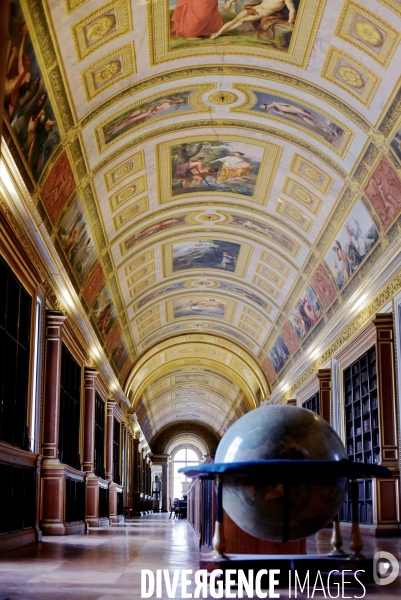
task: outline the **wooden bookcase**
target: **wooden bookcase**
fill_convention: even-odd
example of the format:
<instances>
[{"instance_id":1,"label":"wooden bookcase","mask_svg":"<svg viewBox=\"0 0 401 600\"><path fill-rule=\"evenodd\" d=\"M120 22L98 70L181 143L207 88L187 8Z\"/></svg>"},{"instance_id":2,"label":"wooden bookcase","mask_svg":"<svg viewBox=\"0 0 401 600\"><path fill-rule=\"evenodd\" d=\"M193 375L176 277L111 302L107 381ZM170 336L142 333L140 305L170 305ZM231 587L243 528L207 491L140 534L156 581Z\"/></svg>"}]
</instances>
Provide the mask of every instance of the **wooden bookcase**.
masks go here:
<instances>
[{"instance_id":1,"label":"wooden bookcase","mask_svg":"<svg viewBox=\"0 0 401 600\"><path fill-rule=\"evenodd\" d=\"M302 407L311 411L318 415L320 415L320 396L319 391L316 393L303 403Z\"/></svg>"},{"instance_id":2,"label":"wooden bookcase","mask_svg":"<svg viewBox=\"0 0 401 600\"><path fill-rule=\"evenodd\" d=\"M377 384L376 346L374 345L357 360L343 370L344 388L344 408L346 447L348 458L354 462L381 463L379 416ZM359 523L370 524L374 522L373 509L372 480L359 481L358 488L358 501ZM352 521L351 505L347 497L341 512L341 521Z\"/></svg>"}]
</instances>

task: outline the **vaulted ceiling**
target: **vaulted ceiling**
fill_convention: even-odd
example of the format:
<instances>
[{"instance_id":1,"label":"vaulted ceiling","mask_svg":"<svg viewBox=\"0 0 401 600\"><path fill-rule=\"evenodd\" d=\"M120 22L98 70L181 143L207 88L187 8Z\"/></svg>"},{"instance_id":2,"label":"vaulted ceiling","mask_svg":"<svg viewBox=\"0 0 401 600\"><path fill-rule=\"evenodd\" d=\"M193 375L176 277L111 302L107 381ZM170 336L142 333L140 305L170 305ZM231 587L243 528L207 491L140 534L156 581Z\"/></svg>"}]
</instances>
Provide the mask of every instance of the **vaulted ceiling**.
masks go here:
<instances>
[{"instance_id":1,"label":"vaulted ceiling","mask_svg":"<svg viewBox=\"0 0 401 600\"><path fill-rule=\"evenodd\" d=\"M26 50L32 42L49 96L48 125L38 159L25 149L25 161L36 203L103 346L133 404L146 435L151 438L170 422L200 421L221 434L233 420L262 401L315 338L334 319L344 300L352 294L396 234L398 207L395 190L401 190L398 174L400 156L398 79L401 74L401 1L395 0L328 2L321 0L295 0L295 25L283 2L264 0L262 8L245 9L245 18L236 29L228 29L243 7L239 0L228 10L221 1L169 0L21 0L22 11L13 0L10 30L16 49L20 43L24 18L28 27ZM18 142L18 118L24 107L10 116L10 144ZM225 22L227 30L214 40L209 37ZM393 180L393 192L383 188L383 181ZM31 74L31 94L40 85ZM143 364L150 360L156 363L145 373Z\"/></svg>"}]
</instances>

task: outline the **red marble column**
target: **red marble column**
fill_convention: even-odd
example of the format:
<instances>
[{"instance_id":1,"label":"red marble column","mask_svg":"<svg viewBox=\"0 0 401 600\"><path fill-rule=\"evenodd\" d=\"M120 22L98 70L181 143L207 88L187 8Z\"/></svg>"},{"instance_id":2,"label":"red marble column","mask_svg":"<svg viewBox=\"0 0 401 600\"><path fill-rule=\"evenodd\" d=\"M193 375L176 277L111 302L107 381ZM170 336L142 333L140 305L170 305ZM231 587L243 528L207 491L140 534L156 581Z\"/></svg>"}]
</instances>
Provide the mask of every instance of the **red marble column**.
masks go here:
<instances>
[{"instance_id":1,"label":"red marble column","mask_svg":"<svg viewBox=\"0 0 401 600\"><path fill-rule=\"evenodd\" d=\"M94 438L95 416L95 384L98 374L95 368L85 367L84 372L84 441L83 464L83 471L85 472L92 473L94 469Z\"/></svg>"},{"instance_id":2,"label":"red marble column","mask_svg":"<svg viewBox=\"0 0 401 600\"><path fill-rule=\"evenodd\" d=\"M45 358L44 397L43 434L42 452L44 459L51 460L58 460L59 415L60 389L61 364L62 346L62 327L66 318L60 311L48 311L46 317Z\"/></svg>"}]
</instances>

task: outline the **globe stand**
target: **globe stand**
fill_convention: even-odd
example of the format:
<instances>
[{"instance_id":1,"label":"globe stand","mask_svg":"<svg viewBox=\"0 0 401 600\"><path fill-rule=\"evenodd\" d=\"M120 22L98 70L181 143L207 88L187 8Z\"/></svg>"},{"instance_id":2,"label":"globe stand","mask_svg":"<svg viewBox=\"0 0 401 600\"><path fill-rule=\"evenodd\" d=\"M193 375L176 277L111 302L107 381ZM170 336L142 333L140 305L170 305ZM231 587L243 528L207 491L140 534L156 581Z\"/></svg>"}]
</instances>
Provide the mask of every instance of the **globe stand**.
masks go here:
<instances>
[{"instance_id":1,"label":"globe stand","mask_svg":"<svg viewBox=\"0 0 401 600\"><path fill-rule=\"evenodd\" d=\"M345 552L342 550L343 540L341 533L339 519L339 513L334 517L333 524L333 530L330 542L333 549L330 553L330 556L344 556Z\"/></svg>"},{"instance_id":2,"label":"globe stand","mask_svg":"<svg viewBox=\"0 0 401 600\"><path fill-rule=\"evenodd\" d=\"M363 548L363 544L360 532L359 522L358 505L358 483L356 479L352 479L351 486L352 510L352 520L351 539L351 543L350 548L352 552L351 556L349 558L352 560L362 560L366 558L361 554Z\"/></svg>"},{"instance_id":3,"label":"globe stand","mask_svg":"<svg viewBox=\"0 0 401 600\"><path fill-rule=\"evenodd\" d=\"M201 555L200 568L210 572L216 569L221 569L223 573L228 570L236 572L242 570L246 573L252 570L255 575L261 570L278 569L279 587L288 587L294 584L294 572L303 580L307 577L322 577L328 586L341 580L341 573L345 572L350 578L353 574L366 584L374 581L373 572L374 563L373 558L365 558L361 552L363 546L359 528L358 501L358 479L366 477L390 478L392 474L387 468L377 465L351 462L347 460L334 461L272 459L230 463L209 463L180 469L188 478L199 477L216 480L216 519L212 553ZM275 482L282 482L284 489L284 504L283 541L291 539L289 523L290 517L289 486L295 482L320 482L326 479L329 473L334 477L347 477L351 482L352 520L351 554L345 554L341 549L342 543L338 514L334 519L334 526L331 541L333 551L329 554L301 555L263 555L233 554L225 555L226 547L223 524L223 487L225 474L230 476L245 475L264 481ZM263 574L261 582L262 587L268 587L268 578ZM338 580L332 573L338 572Z\"/></svg>"},{"instance_id":4,"label":"globe stand","mask_svg":"<svg viewBox=\"0 0 401 600\"><path fill-rule=\"evenodd\" d=\"M215 481L216 507L216 515L214 535L212 540L213 554L214 559L227 558L224 553L226 549L226 541L224 533L223 518L223 506L222 502L223 480L221 475L217 475Z\"/></svg>"}]
</instances>

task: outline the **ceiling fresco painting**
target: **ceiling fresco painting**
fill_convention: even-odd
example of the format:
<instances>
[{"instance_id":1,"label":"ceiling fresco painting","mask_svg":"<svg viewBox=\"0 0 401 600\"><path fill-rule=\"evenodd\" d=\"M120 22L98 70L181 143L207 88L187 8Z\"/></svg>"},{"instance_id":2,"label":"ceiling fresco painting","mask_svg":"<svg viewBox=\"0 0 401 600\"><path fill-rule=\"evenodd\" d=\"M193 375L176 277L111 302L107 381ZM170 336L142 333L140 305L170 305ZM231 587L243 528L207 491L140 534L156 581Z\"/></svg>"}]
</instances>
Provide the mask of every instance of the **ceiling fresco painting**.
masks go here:
<instances>
[{"instance_id":1,"label":"ceiling fresco painting","mask_svg":"<svg viewBox=\"0 0 401 600\"><path fill-rule=\"evenodd\" d=\"M380 260L384 260L400 233L401 193L401 89L399 85L401 3L397 0L347 0L337 3L320 0L264 0L248 9L239 2L176 0L11 0L5 105L5 141L103 349L135 411L148 442L169 424L201 423L221 435L234 420L269 397L294 372L323 331L332 331L345 303L363 287Z\"/></svg>"}]
</instances>

